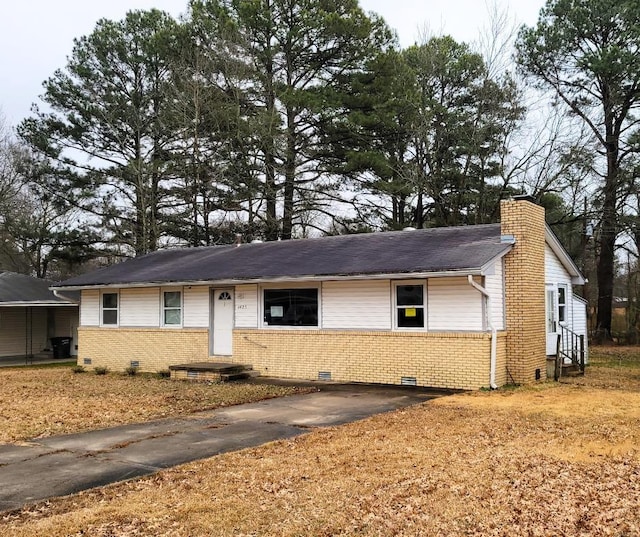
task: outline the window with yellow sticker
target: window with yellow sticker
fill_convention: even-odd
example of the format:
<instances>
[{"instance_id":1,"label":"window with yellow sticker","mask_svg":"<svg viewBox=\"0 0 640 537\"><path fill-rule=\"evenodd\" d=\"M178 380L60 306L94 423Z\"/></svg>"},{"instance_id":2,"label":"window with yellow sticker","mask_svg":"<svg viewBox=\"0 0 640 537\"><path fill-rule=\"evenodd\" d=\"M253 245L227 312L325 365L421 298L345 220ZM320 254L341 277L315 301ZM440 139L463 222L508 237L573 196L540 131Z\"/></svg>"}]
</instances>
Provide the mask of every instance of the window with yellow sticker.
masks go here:
<instances>
[{"instance_id":1,"label":"window with yellow sticker","mask_svg":"<svg viewBox=\"0 0 640 537\"><path fill-rule=\"evenodd\" d=\"M398 328L424 328L424 286L421 284L414 284L406 285L396 285L396 294L397 324Z\"/></svg>"}]
</instances>

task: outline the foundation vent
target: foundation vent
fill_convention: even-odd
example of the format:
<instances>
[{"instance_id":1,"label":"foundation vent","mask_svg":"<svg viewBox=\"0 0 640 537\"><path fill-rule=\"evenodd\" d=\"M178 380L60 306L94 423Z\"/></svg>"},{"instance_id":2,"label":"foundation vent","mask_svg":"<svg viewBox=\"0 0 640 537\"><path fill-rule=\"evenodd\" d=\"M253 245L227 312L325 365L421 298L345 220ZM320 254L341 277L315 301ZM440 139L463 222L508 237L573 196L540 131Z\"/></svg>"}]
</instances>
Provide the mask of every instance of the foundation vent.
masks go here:
<instances>
[{"instance_id":1,"label":"foundation vent","mask_svg":"<svg viewBox=\"0 0 640 537\"><path fill-rule=\"evenodd\" d=\"M137 360L134 360L130 361L130 367L134 367L136 368L140 367L140 362Z\"/></svg>"},{"instance_id":2,"label":"foundation vent","mask_svg":"<svg viewBox=\"0 0 640 537\"><path fill-rule=\"evenodd\" d=\"M83 360L83 364L86 365L91 365L92 363L92 359L90 358L84 358Z\"/></svg>"},{"instance_id":3,"label":"foundation vent","mask_svg":"<svg viewBox=\"0 0 640 537\"><path fill-rule=\"evenodd\" d=\"M331 372L325 371L321 371L319 372L318 373L318 380L326 381L330 381L332 379L332 375Z\"/></svg>"},{"instance_id":4,"label":"foundation vent","mask_svg":"<svg viewBox=\"0 0 640 537\"><path fill-rule=\"evenodd\" d=\"M417 381L416 377L401 377L401 385L406 386L417 386Z\"/></svg>"}]
</instances>

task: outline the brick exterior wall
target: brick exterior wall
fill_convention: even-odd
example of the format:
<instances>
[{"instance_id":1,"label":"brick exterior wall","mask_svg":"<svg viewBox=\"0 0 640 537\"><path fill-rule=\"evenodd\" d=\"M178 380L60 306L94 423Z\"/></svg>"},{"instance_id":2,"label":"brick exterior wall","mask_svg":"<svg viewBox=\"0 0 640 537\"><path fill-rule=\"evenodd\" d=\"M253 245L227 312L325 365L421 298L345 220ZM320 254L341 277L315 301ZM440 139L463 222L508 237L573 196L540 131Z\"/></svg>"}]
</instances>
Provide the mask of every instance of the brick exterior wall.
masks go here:
<instances>
[{"instance_id":1,"label":"brick exterior wall","mask_svg":"<svg viewBox=\"0 0 640 537\"><path fill-rule=\"evenodd\" d=\"M415 377L418 386L475 390L489 385L490 333L450 332L431 333L417 332L234 329L234 357L225 357L219 361L250 365L263 375L285 378L317 380L319 372L330 372L332 381L392 384L401 384L401 377ZM140 362L140 371L154 372L168 369L170 365L199 362L211 359L208 355L208 329L171 330L146 328L113 328L84 327L79 329L80 342L78 364L84 366L84 358L91 358L92 362L88 367L104 366L113 371L123 371L133 359ZM498 336L497 382L500 386L506 382L506 333L500 332ZM188 378L186 371L172 372L172 378Z\"/></svg>"},{"instance_id":2,"label":"brick exterior wall","mask_svg":"<svg viewBox=\"0 0 640 537\"><path fill-rule=\"evenodd\" d=\"M517 239L515 245L510 253L505 256L505 299L507 339L506 344L508 381L523 384L534 382L537 369L542 380L546 379L545 278L545 214L543 208L526 200L502 200L501 205L501 233L512 235Z\"/></svg>"},{"instance_id":3,"label":"brick exterior wall","mask_svg":"<svg viewBox=\"0 0 640 537\"><path fill-rule=\"evenodd\" d=\"M208 329L202 329L120 328L80 327L78 331L79 340L78 365L84 365L84 358L91 358L90 368L102 365L112 371L121 371L130 366L130 361L140 361L139 370L145 372L155 372L168 369L169 365L208 361Z\"/></svg>"},{"instance_id":4,"label":"brick exterior wall","mask_svg":"<svg viewBox=\"0 0 640 537\"><path fill-rule=\"evenodd\" d=\"M234 354L232 362L250 364L263 375L286 378L317 379L319 372L330 372L332 381L401 384L401 377L415 377L418 386L465 389L473 390L489 386L490 348L490 333L444 332L434 333L369 331L279 330L235 329L234 334ZM504 333L498 333L498 380L505 379L506 337Z\"/></svg>"}]
</instances>

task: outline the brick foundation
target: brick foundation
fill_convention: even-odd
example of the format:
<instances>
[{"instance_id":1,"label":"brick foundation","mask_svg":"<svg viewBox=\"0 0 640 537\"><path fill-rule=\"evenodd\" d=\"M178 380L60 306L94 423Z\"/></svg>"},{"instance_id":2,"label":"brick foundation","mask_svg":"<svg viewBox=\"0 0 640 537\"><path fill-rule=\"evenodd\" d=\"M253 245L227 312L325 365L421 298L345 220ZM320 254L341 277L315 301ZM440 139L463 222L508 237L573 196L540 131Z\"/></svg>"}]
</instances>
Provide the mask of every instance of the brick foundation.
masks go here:
<instances>
[{"instance_id":1,"label":"brick foundation","mask_svg":"<svg viewBox=\"0 0 640 537\"><path fill-rule=\"evenodd\" d=\"M489 385L490 334L458 332L425 333L368 331L288 330L235 329L234 334L234 356L225 357L225 361L241 364L250 364L262 375L286 378L316 380L320 372L330 372L332 381L400 384L402 377L414 377L418 386L476 390ZM82 366L84 358L92 358L90 367L103 366L113 371L121 371L130 365L132 359L140 362L140 371L165 371L170 365L208 361L208 331L189 329L178 330L144 329L106 329L85 327L79 330L80 344L78 363ZM506 334L501 332L498 336L497 380L499 385L506 383Z\"/></svg>"},{"instance_id":2,"label":"brick foundation","mask_svg":"<svg viewBox=\"0 0 640 537\"><path fill-rule=\"evenodd\" d=\"M91 359L91 364L85 367L103 366L113 371L121 371L130 366L131 361L138 361L140 372L155 372L168 369L169 365L208 361L208 329L202 329L117 328L103 328L81 327L78 331L79 341L78 364L83 366L85 357Z\"/></svg>"},{"instance_id":3,"label":"brick foundation","mask_svg":"<svg viewBox=\"0 0 640 537\"><path fill-rule=\"evenodd\" d=\"M247 330L234 330L234 362L250 364L263 375L287 378L317 379L319 372L331 372L331 380L342 382L359 382L393 384L401 384L401 377L414 377L418 386L466 389L477 389L489 386L490 348L490 334L457 332L425 333L350 331L274 330ZM506 382L505 359L505 333L498 333L498 354L497 381L502 384Z\"/></svg>"}]
</instances>

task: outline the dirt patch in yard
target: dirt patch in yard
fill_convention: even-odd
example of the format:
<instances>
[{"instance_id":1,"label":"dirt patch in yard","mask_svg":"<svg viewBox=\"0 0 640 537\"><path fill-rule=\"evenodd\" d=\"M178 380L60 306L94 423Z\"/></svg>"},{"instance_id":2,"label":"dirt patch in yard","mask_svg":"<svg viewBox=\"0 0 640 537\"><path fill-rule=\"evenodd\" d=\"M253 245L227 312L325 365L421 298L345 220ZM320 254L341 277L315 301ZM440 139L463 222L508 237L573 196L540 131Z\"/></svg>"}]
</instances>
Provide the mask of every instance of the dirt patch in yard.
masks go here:
<instances>
[{"instance_id":1,"label":"dirt patch in yard","mask_svg":"<svg viewBox=\"0 0 640 537\"><path fill-rule=\"evenodd\" d=\"M90 372L74 374L70 368L26 368L6 369L0 371L0 443L13 442L39 437L76 432L187 414L198 411L296 393L303 390L295 387L282 387L265 385L194 383L186 381L173 381L150 375L127 376L119 374L96 375Z\"/></svg>"},{"instance_id":2,"label":"dirt patch in yard","mask_svg":"<svg viewBox=\"0 0 640 537\"><path fill-rule=\"evenodd\" d=\"M546 383L534 387L455 395L340 427L321 430L305 436L186 465L151 476L59 499L0 517L0 533L5 536L209 536L305 535L428 536L640 536L640 468L639 443L640 381L624 381L624 387L601 387L599 375L590 376L600 366L594 361L584 378L560 384ZM633 377L634 367L625 368Z\"/></svg>"}]
</instances>

